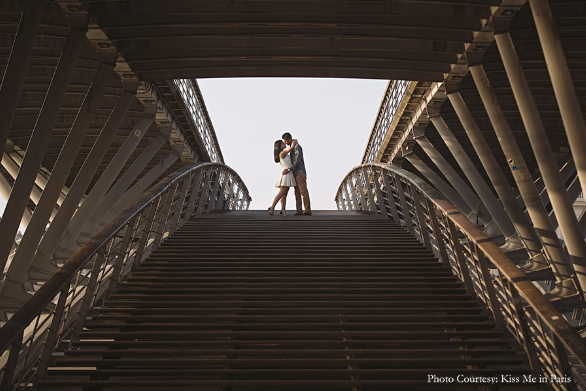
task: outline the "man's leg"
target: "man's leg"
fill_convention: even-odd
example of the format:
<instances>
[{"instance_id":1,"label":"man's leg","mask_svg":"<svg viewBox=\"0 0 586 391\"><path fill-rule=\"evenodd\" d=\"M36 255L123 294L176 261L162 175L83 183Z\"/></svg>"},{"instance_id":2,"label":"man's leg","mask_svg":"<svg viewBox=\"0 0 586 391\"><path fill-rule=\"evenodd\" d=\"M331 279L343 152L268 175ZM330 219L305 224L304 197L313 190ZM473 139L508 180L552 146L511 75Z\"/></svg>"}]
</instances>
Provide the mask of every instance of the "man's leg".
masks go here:
<instances>
[{"instance_id":1,"label":"man's leg","mask_svg":"<svg viewBox=\"0 0 586 391\"><path fill-rule=\"evenodd\" d=\"M306 173L302 172L297 175L296 180L298 185L296 189L298 188L301 195L303 199L303 203L305 207L305 211L311 213L310 199L308 190L307 186ZM298 212L300 208L300 201L298 201Z\"/></svg>"},{"instance_id":2,"label":"man's leg","mask_svg":"<svg viewBox=\"0 0 586 391\"><path fill-rule=\"evenodd\" d=\"M299 186L295 186L294 188L295 190L296 208L296 212L297 214L301 214L303 213L302 206L302 198Z\"/></svg>"}]
</instances>

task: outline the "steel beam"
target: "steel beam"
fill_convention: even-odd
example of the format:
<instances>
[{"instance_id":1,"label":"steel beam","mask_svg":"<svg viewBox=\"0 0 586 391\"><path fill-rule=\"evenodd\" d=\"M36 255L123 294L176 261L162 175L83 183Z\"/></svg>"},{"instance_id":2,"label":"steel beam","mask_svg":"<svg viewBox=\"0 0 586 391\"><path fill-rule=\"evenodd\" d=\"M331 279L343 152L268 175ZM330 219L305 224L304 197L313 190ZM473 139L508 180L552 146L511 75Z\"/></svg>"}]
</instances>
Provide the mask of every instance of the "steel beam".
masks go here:
<instances>
[{"instance_id":1,"label":"steel beam","mask_svg":"<svg viewBox=\"0 0 586 391\"><path fill-rule=\"evenodd\" d=\"M495 34L495 39L505 67L526 131L534 152L535 157L557 219L559 222L578 282L582 287L583 294L586 294L586 245L577 220L574 210L563 181L540 115L509 33ZM584 154L582 149L578 155ZM586 159L584 167L586 170Z\"/></svg>"},{"instance_id":2,"label":"steel beam","mask_svg":"<svg viewBox=\"0 0 586 391\"><path fill-rule=\"evenodd\" d=\"M24 6L24 8L16 34L0 88L0 125L0 151L4 151L5 146L9 135L30 59L35 42L38 29L45 6L45 0L27 0Z\"/></svg>"},{"instance_id":3,"label":"steel beam","mask_svg":"<svg viewBox=\"0 0 586 391\"><path fill-rule=\"evenodd\" d=\"M125 83L125 89L118 101L116 106L109 117L85 162L75 179L66 198L38 247L29 274L35 269L39 279L46 278L57 270L56 266L51 264L50 260L68 224L84 194L111 142L125 117L127 112L135 97L137 82Z\"/></svg>"},{"instance_id":4,"label":"steel beam","mask_svg":"<svg viewBox=\"0 0 586 391\"><path fill-rule=\"evenodd\" d=\"M69 223L68 223L66 231L60 241L60 246L61 250L69 249L73 255L80 247L77 242L77 238L85 225L91 217L102 199L116 178L155 118L157 106L147 106L141 119L135 126L106 168L87 196L83 204L79 207Z\"/></svg>"},{"instance_id":5,"label":"steel beam","mask_svg":"<svg viewBox=\"0 0 586 391\"><path fill-rule=\"evenodd\" d=\"M105 89L106 83L115 65L102 63L99 68L92 83L69 134L42 194L41 198L36 207L31 222L31 226L25 232L21 241L21 245L15 255L6 274L6 278L0 288L0 297L10 297L16 300L24 297L22 285L27 271L30 266L36 249L44 233L55 206L64 186L70 169L77 155L98 105Z\"/></svg>"},{"instance_id":6,"label":"steel beam","mask_svg":"<svg viewBox=\"0 0 586 391\"><path fill-rule=\"evenodd\" d=\"M151 160L153 159L160 149L168 140L170 136L171 128L163 128L160 133L141 154L126 171L100 202L89 221L81 232L95 234L100 229L102 223L106 223L110 220L104 219L116 202L132 184ZM117 214L113 212L109 215L114 216ZM78 240L82 239L78 237Z\"/></svg>"},{"instance_id":7,"label":"steel beam","mask_svg":"<svg viewBox=\"0 0 586 391\"><path fill-rule=\"evenodd\" d=\"M478 195L510 245L520 247L520 242L511 220L507 215L503 207L498 201L485 181L482 177L465 151L446 123L440 115L439 109L428 106L427 111L434 126L444 141L457 162Z\"/></svg>"},{"instance_id":8,"label":"steel beam","mask_svg":"<svg viewBox=\"0 0 586 391\"><path fill-rule=\"evenodd\" d=\"M112 206L109 212L103 220L108 220L114 217L130 204L162 175L176 160L182 156L183 150L183 144L181 146L171 151L164 159L160 161L132 187L125 192Z\"/></svg>"},{"instance_id":9,"label":"steel beam","mask_svg":"<svg viewBox=\"0 0 586 391\"><path fill-rule=\"evenodd\" d=\"M18 231L18 227L33 187L45 151L48 144L72 75L84 40L87 29L88 17L84 16L74 18L70 16L71 25L68 36L40 113L34 128L23 162L7 203L3 218L0 224L0 270L3 270L12 247L14 237Z\"/></svg>"},{"instance_id":10,"label":"steel beam","mask_svg":"<svg viewBox=\"0 0 586 391\"><path fill-rule=\"evenodd\" d=\"M450 93L448 97L470 140L504 207L513 224L533 263L537 263L540 269L549 267L547 261L543 259L542 246L538 236L523 212L509 183L501 169L498 163L462 97L459 93ZM470 71L475 80L482 80L482 71L474 66L470 66ZM492 99L497 99L493 95Z\"/></svg>"},{"instance_id":11,"label":"steel beam","mask_svg":"<svg viewBox=\"0 0 586 391\"><path fill-rule=\"evenodd\" d=\"M522 153L519 148L505 116L482 66L471 67L472 75L497 137L510 166L513 176L529 212L534 227L539 237L546 255L554 273L556 280L560 287L569 284L567 288L562 288L558 290L561 296L576 293L576 288L572 278L573 273L568 261L538 193Z\"/></svg>"},{"instance_id":12,"label":"steel beam","mask_svg":"<svg viewBox=\"0 0 586 391\"><path fill-rule=\"evenodd\" d=\"M475 222L476 216L474 212L457 191L455 190L441 178L412 152L402 156L406 159L427 179L463 214L471 221Z\"/></svg>"},{"instance_id":13,"label":"steel beam","mask_svg":"<svg viewBox=\"0 0 586 391\"><path fill-rule=\"evenodd\" d=\"M586 189L586 153L586 127L582 110L568 66L561 42L549 4L547 0L529 0L543 52L564 126L583 190Z\"/></svg>"}]
</instances>

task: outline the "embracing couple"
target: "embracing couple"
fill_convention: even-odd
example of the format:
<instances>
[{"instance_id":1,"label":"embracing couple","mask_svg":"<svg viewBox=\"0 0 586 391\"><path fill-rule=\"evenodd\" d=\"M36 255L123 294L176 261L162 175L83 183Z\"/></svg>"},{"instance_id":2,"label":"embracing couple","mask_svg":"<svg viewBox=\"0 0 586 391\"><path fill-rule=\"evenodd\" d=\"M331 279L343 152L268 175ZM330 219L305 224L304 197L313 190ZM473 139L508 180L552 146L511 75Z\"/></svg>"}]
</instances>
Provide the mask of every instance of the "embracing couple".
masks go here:
<instances>
[{"instance_id":1,"label":"embracing couple","mask_svg":"<svg viewBox=\"0 0 586 391\"><path fill-rule=\"evenodd\" d=\"M284 133L281 140L277 140L274 144L274 159L276 163L280 163L283 169L275 186L279 188L279 192L275 198L272 206L268 208L268 213L273 216L275 207L280 199L281 203L281 209L280 214L286 216L286 198L290 187L295 187L296 209L295 215L311 215L310 199L307 187L307 178L303 155L303 151L297 140L293 140L290 133ZM303 212L302 205L302 200L305 207L305 212Z\"/></svg>"}]
</instances>

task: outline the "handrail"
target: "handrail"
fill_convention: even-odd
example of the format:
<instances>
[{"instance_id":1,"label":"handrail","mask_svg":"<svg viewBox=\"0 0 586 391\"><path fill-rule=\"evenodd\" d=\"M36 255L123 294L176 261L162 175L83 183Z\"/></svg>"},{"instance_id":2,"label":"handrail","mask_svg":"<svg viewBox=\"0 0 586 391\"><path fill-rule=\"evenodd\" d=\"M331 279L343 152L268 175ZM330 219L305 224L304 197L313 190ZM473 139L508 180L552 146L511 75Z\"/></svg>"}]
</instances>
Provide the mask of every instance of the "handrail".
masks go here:
<instances>
[{"instance_id":1,"label":"handrail","mask_svg":"<svg viewBox=\"0 0 586 391\"><path fill-rule=\"evenodd\" d=\"M7 322L0 330L0 349L11 352L6 364L2 369L1 391L15 389L24 378L32 378L35 374L42 376L54 346L65 337L75 339L88 309L113 292L116 283L121 280L140 263L169 235L194 215L217 209L247 209L251 200L246 187L236 172L226 165L219 163L196 163L182 168L161 181L143 194L102 229L68 260ZM50 315L46 314L48 306L55 306ZM32 327L31 336L22 335Z\"/></svg>"},{"instance_id":2,"label":"handrail","mask_svg":"<svg viewBox=\"0 0 586 391\"><path fill-rule=\"evenodd\" d=\"M574 367L581 366L586 369L586 343L564 317L511 260L483 233L451 204L441 193L410 172L391 165L375 163L361 165L352 169L340 184L335 199L339 209L370 210L391 218L406 228L437 255L439 259L464 281L469 293L475 293L492 312L497 326L510 331L529 354L533 370L549 376L561 377L571 372L575 382L580 376ZM549 383L556 389L565 390L567 385Z\"/></svg>"}]
</instances>

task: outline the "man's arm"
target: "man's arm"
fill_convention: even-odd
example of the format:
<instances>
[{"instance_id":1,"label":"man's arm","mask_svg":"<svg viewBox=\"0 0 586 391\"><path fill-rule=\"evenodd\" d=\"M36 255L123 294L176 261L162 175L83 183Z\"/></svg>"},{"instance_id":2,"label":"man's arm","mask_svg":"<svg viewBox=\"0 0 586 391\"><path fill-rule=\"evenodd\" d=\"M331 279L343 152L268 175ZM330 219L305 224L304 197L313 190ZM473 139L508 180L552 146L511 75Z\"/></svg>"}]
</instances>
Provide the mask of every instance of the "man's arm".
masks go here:
<instances>
[{"instance_id":1,"label":"man's arm","mask_svg":"<svg viewBox=\"0 0 586 391\"><path fill-rule=\"evenodd\" d=\"M293 171L297 168L299 167L300 163L299 159L300 149L299 144L296 144L294 150L293 149L294 156L295 158L291 160L294 160L294 163L292 165L291 171Z\"/></svg>"}]
</instances>

